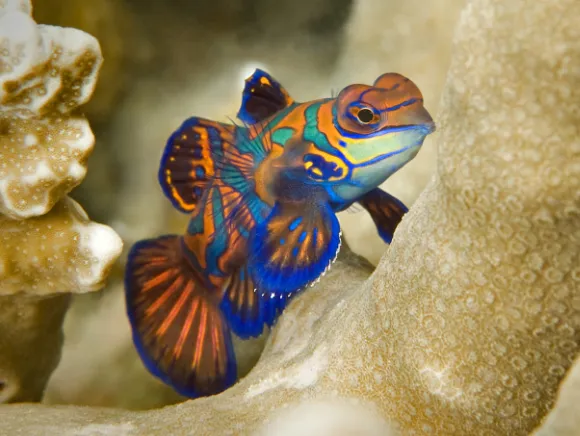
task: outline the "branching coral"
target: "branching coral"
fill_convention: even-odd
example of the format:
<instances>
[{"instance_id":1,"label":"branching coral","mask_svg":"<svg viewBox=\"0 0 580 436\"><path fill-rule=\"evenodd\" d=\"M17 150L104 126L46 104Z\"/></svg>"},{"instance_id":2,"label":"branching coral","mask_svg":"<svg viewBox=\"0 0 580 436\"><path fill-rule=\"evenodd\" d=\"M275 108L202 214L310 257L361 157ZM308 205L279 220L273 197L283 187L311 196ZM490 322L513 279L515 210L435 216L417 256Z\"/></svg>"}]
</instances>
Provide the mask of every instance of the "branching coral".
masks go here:
<instances>
[{"instance_id":1,"label":"branching coral","mask_svg":"<svg viewBox=\"0 0 580 436\"><path fill-rule=\"evenodd\" d=\"M5 0L0 14L0 213L11 218L24 218L46 214L58 200L81 182L86 173L86 161L94 146L94 137L86 119L74 113L75 109L91 97L102 60L98 42L88 34L75 29L37 25L30 16L30 5L25 2L13 0Z\"/></svg>"},{"instance_id":2,"label":"branching coral","mask_svg":"<svg viewBox=\"0 0 580 436\"><path fill-rule=\"evenodd\" d=\"M103 286L108 273L121 251L123 243L113 230L106 226L90 222L81 207L65 195L80 183L86 172L86 161L93 147L94 137L86 120L73 111L91 96L102 59L98 43L94 38L78 30L36 25L30 16L31 8L27 1L5 0L0 3L0 401L39 401L48 378L59 361L62 342L61 327L71 293L93 291Z\"/></svg>"},{"instance_id":3,"label":"branching coral","mask_svg":"<svg viewBox=\"0 0 580 436\"><path fill-rule=\"evenodd\" d=\"M348 434L348 414L366 408L373 426L357 430L366 435L400 432L411 435L527 435L540 425L555 401L558 388L578 354L580 339L580 77L580 4L574 0L555 0L531 3L524 0L470 0L462 14L444 96L440 126L438 172L401 224L388 251L370 279L361 285L364 269L345 253L332 272L346 275L337 281L326 280L294 301L280 319L257 366L234 387L217 396L149 412L133 413L114 410L9 406L0 409L1 431L55 434L108 432L129 435L201 434L206 435L283 435L296 424L296 413L306 420L303 434L328 432L337 418L346 424L332 434ZM307 405L338 417L310 421Z\"/></svg>"}]
</instances>

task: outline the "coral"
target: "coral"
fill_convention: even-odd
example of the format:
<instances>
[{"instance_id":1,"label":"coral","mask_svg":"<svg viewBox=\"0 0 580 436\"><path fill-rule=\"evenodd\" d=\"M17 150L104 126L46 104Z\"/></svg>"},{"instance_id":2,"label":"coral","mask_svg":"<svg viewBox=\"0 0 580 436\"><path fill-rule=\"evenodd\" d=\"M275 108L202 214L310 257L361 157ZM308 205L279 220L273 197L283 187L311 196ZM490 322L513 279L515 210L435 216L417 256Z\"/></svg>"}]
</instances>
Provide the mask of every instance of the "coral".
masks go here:
<instances>
[{"instance_id":1,"label":"coral","mask_svg":"<svg viewBox=\"0 0 580 436\"><path fill-rule=\"evenodd\" d=\"M70 294L61 294L48 297L28 296L0 296L0 403L15 402L36 402L41 400L47 381L60 360L63 337L61 326L64 317L69 305Z\"/></svg>"},{"instance_id":2,"label":"coral","mask_svg":"<svg viewBox=\"0 0 580 436\"><path fill-rule=\"evenodd\" d=\"M547 416L542 424L533 434L533 436L577 436L580 428L580 416L578 413L578 406L580 403L580 358L577 358L574 364L568 373L559 391L557 400L553 408Z\"/></svg>"},{"instance_id":3,"label":"coral","mask_svg":"<svg viewBox=\"0 0 580 436\"><path fill-rule=\"evenodd\" d=\"M166 434L239 435L281 434L295 423L296 414L308 419L308 405L343 418L346 426L333 434L346 434L349 414L364 408L371 416L360 423L360 434L372 435L376 431L420 435L526 435L538 427L555 404L558 389L578 355L580 323L580 86L580 28L577 24L580 4L574 0L555 0L531 3L524 0L470 0L460 17L439 120L437 173L397 230L392 244L369 280L363 281L368 270L344 252L329 278L294 300L277 324L256 367L235 386L219 395L147 412L20 405L0 407L1 431L30 434L89 434L162 435ZM329 432L334 420L305 420L303 431ZM576 389L574 379L569 378L561 393ZM576 396L561 394L560 401Z\"/></svg>"},{"instance_id":4,"label":"coral","mask_svg":"<svg viewBox=\"0 0 580 436\"><path fill-rule=\"evenodd\" d=\"M133 18L128 12L125 2L113 0L95 0L80 3L75 0L42 0L34 3L33 16L37 22L66 27L70 27L81 30L95 37L99 42L105 61L99 71L99 78L93 96L82 108L93 124L105 121L112 116L112 111L119 102L130 78L130 62L135 62L136 57L139 53L139 48L134 42L133 36L135 32Z\"/></svg>"},{"instance_id":5,"label":"coral","mask_svg":"<svg viewBox=\"0 0 580 436\"><path fill-rule=\"evenodd\" d=\"M91 97L102 58L97 40L78 30L36 25L30 16L30 2L11 0L0 1L0 402L40 401L48 379L60 360L62 341L62 325L71 294L93 291L102 287L109 272L122 250L122 241L111 228L90 221L80 206L66 195L85 176L87 159L93 147L94 138L86 119L74 113L75 109Z\"/></svg>"},{"instance_id":6,"label":"coral","mask_svg":"<svg viewBox=\"0 0 580 436\"><path fill-rule=\"evenodd\" d=\"M120 239L109 227L90 221L80 206L73 200L66 196L45 215L24 220L13 220L0 216L0 295L14 294L25 290L26 294L45 295L62 292L70 292L83 293L97 290L103 287L109 272L121 252L122 245Z\"/></svg>"},{"instance_id":7,"label":"coral","mask_svg":"<svg viewBox=\"0 0 580 436\"><path fill-rule=\"evenodd\" d=\"M87 292L101 287L109 270L121 251L122 244L118 236L108 227L90 222L81 207L65 195L82 180L86 172L86 161L93 147L94 139L87 120L75 114L74 110L89 99L93 91L102 59L98 43L93 37L78 30L38 25L30 18L31 8L27 1L4 0L0 13L0 203L0 295L21 292L44 295L56 292Z\"/></svg>"},{"instance_id":8,"label":"coral","mask_svg":"<svg viewBox=\"0 0 580 436\"><path fill-rule=\"evenodd\" d=\"M30 16L30 6L25 1L5 0L0 14L0 213L14 219L26 218L47 213L58 200L81 182L86 173L86 161L93 148L94 137L86 119L75 114L75 109L90 99L102 60L98 42L88 34L75 29L37 25Z\"/></svg>"},{"instance_id":9,"label":"coral","mask_svg":"<svg viewBox=\"0 0 580 436\"><path fill-rule=\"evenodd\" d=\"M230 414L231 409L245 403L251 409L256 408L257 414L249 417L259 427L260 435L292 430L301 431L294 434L330 436L329 431L339 425L346 429L356 429L361 413L365 418L364 429L369 433L360 433L366 436L389 435L383 431L390 426L372 405L355 399L332 399L328 402L317 401L299 406L296 410L289 408L272 417L271 422L260 424L261 418L260 413L268 403L262 401L263 395L270 395L282 387L290 389L307 389L315 384L324 370L328 356L325 350L311 355L312 337L318 330L324 314L339 313L347 308L350 291L356 292L372 271L372 267L368 262L352 253L346 244L332 269L327 274L321 283L308 291L307 298L293 301L270 339L265 352L258 364L245 381L250 383L235 396L231 397L221 404L211 405L211 399L191 402L163 409L171 412L164 414L160 411L130 412L99 408L83 408L81 414L75 406L38 407L23 420L17 411L31 406L18 406L16 410L9 406L0 407L0 435L11 434L17 429L25 434L67 435L108 433L118 435L197 434L196 428L204 434L229 434L252 434L244 431L243 423L237 414ZM316 414L317 420L294 423L295 427L286 428L288 420L293 422L295 414L301 414L305 407ZM207 414L209 410L226 414L208 419ZM174 427L179 420L185 426L180 429ZM323 337L334 337L333 333L325 331ZM201 409L192 410L190 405L198 405ZM264 372L272 374L270 379L263 376ZM341 414L341 422L336 421L336 414ZM237 389L239 385L228 391L229 395ZM50 411L48 416L40 410ZM219 429L220 422L224 427L223 431ZM278 368L270 372L269 367ZM187 420L195 415L192 422ZM211 407L204 411L204 406Z\"/></svg>"}]
</instances>

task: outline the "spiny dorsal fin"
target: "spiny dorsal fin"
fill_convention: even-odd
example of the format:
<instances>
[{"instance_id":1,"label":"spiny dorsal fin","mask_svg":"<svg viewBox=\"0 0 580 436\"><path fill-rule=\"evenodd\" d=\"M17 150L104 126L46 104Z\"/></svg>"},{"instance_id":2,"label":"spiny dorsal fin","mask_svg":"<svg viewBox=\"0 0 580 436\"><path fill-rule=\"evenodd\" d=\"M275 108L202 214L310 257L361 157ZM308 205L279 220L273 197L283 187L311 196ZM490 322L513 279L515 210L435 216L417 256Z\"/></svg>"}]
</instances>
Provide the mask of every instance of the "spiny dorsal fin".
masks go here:
<instances>
[{"instance_id":1,"label":"spiny dorsal fin","mask_svg":"<svg viewBox=\"0 0 580 436\"><path fill-rule=\"evenodd\" d=\"M175 208L185 213L190 213L194 211L215 171L216 163L214 162L216 151L225 148L234 141L235 133L235 126L221 123L197 117L190 117L169 137L161 161L158 176L159 181L164 193L170 200Z\"/></svg>"},{"instance_id":2,"label":"spiny dorsal fin","mask_svg":"<svg viewBox=\"0 0 580 436\"><path fill-rule=\"evenodd\" d=\"M242 93L242 103L237 115L240 120L247 124L254 124L264 120L294 103L294 101L280 83L266 72L257 68L252 75L246 79L244 89Z\"/></svg>"}]
</instances>

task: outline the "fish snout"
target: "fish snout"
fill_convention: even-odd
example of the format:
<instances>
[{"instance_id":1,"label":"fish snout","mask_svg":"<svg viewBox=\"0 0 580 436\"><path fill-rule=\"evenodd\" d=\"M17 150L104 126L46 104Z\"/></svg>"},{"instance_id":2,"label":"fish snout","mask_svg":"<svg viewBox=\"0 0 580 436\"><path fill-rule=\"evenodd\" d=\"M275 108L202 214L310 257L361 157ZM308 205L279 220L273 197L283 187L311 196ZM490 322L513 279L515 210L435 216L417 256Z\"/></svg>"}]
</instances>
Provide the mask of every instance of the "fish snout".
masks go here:
<instances>
[{"instance_id":1,"label":"fish snout","mask_svg":"<svg viewBox=\"0 0 580 436\"><path fill-rule=\"evenodd\" d=\"M436 125L433 119L427 109L422 106L414 112L410 118L410 123L424 130L426 135L430 134L436 130Z\"/></svg>"}]
</instances>

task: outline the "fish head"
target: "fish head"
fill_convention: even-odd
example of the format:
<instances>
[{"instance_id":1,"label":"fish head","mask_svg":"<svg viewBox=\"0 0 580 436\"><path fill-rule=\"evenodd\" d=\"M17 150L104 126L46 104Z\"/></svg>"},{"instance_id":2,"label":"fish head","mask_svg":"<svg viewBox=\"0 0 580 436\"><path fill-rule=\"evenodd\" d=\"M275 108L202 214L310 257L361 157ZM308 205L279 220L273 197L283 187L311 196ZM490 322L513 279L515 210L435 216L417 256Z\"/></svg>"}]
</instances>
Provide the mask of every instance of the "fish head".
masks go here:
<instances>
[{"instance_id":1,"label":"fish head","mask_svg":"<svg viewBox=\"0 0 580 436\"><path fill-rule=\"evenodd\" d=\"M339 94L333 104L333 124L336 131L338 148L350 170L348 180L344 180L346 186L340 191L344 200L354 200L358 196L378 186L399 169L415 157L422 145L426 136L435 131L435 123L423 103L423 97L418 87L409 79L397 73L386 73L379 77L372 86L356 84L344 88Z\"/></svg>"}]
</instances>

